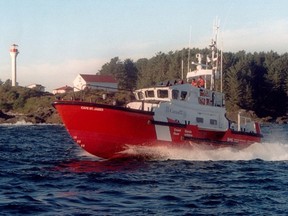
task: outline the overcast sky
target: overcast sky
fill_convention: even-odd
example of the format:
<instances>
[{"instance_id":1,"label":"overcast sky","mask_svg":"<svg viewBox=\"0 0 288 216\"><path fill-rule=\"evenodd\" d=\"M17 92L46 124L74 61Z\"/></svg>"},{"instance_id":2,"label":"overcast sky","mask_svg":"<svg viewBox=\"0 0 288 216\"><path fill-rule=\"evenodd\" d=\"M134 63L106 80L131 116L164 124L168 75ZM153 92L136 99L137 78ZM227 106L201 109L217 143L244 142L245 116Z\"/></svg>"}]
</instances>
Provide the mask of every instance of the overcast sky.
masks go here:
<instances>
[{"instance_id":1,"label":"overcast sky","mask_svg":"<svg viewBox=\"0 0 288 216\"><path fill-rule=\"evenodd\" d=\"M224 50L235 52L243 49L249 52L268 51L272 50L282 54L288 51L288 0L282 0L182 0L0 0L0 78L3 82L11 78L11 62L9 52L10 45L14 43L19 45L19 54L17 58L17 81L19 85L24 86L35 83L44 85L48 91L66 85L70 85L79 73L95 74L105 62L109 62L111 58L118 56L122 60L129 58L136 60L143 57L150 58L158 52L165 52L178 50L189 47L189 38L191 42L191 47L205 48L209 44L212 33L212 24L216 17L220 20L221 38Z\"/></svg>"}]
</instances>

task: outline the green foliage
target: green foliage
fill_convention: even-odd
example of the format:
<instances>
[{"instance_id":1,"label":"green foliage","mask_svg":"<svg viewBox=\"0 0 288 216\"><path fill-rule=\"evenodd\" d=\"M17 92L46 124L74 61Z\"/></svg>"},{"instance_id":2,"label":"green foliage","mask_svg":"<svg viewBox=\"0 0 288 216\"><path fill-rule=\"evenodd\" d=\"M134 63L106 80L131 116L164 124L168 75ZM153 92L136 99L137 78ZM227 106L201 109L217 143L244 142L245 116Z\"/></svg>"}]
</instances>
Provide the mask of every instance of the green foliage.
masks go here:
<instances>
[{"instance_id":1,"label":"green foliage","mask_svg":"<svg viewBox=\"0 0 288 216\"><path fill-rule=\"evenodd\" d=\"M232 111L239 109L240 103L239 99L241 98L241 86L239 81L238 72L241 70L239 64L238 64L233 67L230 68L224 80L224 90L227 92L226 97L227 108L231 110Z\"/></svg>"},{"instance_id":2,"label":"green foliage","mask_svg":"<svg viewBox=\"0 0 288 216\"><path fill-rule=\"evenodd\" d=\"M22 109L22 113L29 114L27 113L32 113L38 111L41 109L50 108L53 101L55 101L55 97L51 95L44 95L46 96L37 97L33 97L29 98L26 100L24 105Z\"/></svg>"},{"instance_id":3,"label":"green foliage","mask_svg":"<svg viewBox=\"0 0 288 216\"><path fill-rule=\"evenodd\" d=\"M25 113L33 112L34 111L40 107L44 108L46 107L50 107L51 103L54 99L55 98L51 96L52 94L46 92L46 93L23 87L18 86L14 87L12 87L8 80L4 84L0 85L0 109L6 112L10 111L14 112ZM47 102L47 101L49 97L49 102Z\"/></svg>"},{"instance_id":4,"label":"green foliage","mask_svg":"<svg viewBox=\"0 0 288 216\"><path fill-rule=\"evenodd\" d=\"M114 75L112 76L116 77L118 72L122 70L122 64L119 58L120 57L115 57L111 59L109 63L105 63L102 67L100 71L101 74L106 75Z\"/></svg>"},{"instance_id":5,"label":"green foliage","mask_svg":"<svg viewBox=\"0 0 288 216\"><path fill-rule=\"evenodd\" d=\"M138 69L134 63L131 59L127 59L123 62L117 57L115 57L110 60L110 63L108 63L104 64L99 72L103 75L113 75L116 79L118 81L118 85L120 89L126 89L130 90L135 89L137 80Z\"/></svg>"},{"instance_id":6,"label":"green foliage","mask_svg":"<svg viewBox=\"0 0 288 216\"><path fill-rule=\"evenodd\" d=\"M133 61L129 59L126 59L124 62L124 72L123 77L124 77L122 85L122 88L130 90L132 90L136 88L137 77L138 75L138 70Z\"/></svg>"}]
</instances>

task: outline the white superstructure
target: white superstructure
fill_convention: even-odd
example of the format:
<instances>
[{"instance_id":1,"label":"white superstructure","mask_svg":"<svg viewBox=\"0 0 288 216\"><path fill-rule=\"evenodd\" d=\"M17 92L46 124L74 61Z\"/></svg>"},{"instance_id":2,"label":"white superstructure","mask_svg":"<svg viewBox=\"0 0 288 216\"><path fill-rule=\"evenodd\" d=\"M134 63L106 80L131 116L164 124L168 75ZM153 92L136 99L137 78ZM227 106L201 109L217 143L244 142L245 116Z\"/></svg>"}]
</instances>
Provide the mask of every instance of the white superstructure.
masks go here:
<instances>
[{"instance_id":1,"label":"white superstructure","mask_svg":"<svg viewBox=\"0 0 288 216\"><path fill-rule=\"evenodd\" d=\"M225 116L225 107L224 94L222 93L207 89L194 87L190 84L177 84L177 85L139 89L134 92L137 101L131 102L127 104L127 107L140 110L155 112L155 116L161 117L162 115L163 119L171 119L179 123L197 125L201 128L223 131L227 130L228 126L228 121Z\"/></svg>"}]
</instances>

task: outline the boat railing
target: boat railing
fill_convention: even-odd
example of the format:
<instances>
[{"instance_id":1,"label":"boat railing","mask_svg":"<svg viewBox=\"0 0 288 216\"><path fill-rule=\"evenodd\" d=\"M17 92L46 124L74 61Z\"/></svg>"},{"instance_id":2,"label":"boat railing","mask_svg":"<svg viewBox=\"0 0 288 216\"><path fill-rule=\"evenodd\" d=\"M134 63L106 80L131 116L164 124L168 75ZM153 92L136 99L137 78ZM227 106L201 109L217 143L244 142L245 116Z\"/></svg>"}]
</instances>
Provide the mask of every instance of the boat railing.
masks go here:
<instances>
[{"instance_id":1,"label":"boat railing","mask_svg":"<svg viewBox=\"0 0 288 216\"><path fill-rule=\"evenodd\" d=\"M56 99L59 100L83 101L88 102L93 102L103 104L122 106L128 102L135 99L134 98L133 93L131 90L127 89L116 88L107 86L99 85L84 84L79 88L75 87L73 88L73 92L56 95Z\"/></svg>"},{"instance_id":2,"label":"boat railing","mask_svg":"<svg viewBox=\"0 0 288 216\"><path fill-rule=\"evenodd\" d=\"M120 90L124 91L128 91L132 92L130 90L126 89L122 89L108 86L100 85L88 84L84 84L82 85L80 90L84 90L88 88L95 89L110 91L114 92ZM78 89L79 90L78 88L74 87L74 89Z\"/></svg>"},{"instance_id":3,"label":"boat railing","mask_svg":"<svg viewBox=\"0 0 288 216\"><path fill-rule=\"evenodd\" d=\"M258 133L257 124L256 122L252 121L252 119L248 117L241 116L241 112L238 112L237 123L236 122L231 124L231 127L230 125L231 130L238 132L249 133Z\"/></svg>"},{"instance_id":4,"label":"boat railing","mask_svg":"<svg viewBox=\"0 0 288 216\"><path fill-rule=\"evenodd\" d=\"M126 106L126 108L134 109L139 110L145 111L152 112L157 108L158 108L161 102L162 101L146 101L143 100L139 101L135 101L129 102Z\"/></svg>"},{"instance_id":5,"label":"boat railing","mask_svg":"<svg viewBox=\"0 0 288 216\"><path fill-rule=\"evenodd\" d=\"M219 107L223 107L225 105L224 94L220 92L213 91L206 89L199 89L199 93L198 100L199 104L204 105L215 106Z\"/></svg>"}]
</instances>

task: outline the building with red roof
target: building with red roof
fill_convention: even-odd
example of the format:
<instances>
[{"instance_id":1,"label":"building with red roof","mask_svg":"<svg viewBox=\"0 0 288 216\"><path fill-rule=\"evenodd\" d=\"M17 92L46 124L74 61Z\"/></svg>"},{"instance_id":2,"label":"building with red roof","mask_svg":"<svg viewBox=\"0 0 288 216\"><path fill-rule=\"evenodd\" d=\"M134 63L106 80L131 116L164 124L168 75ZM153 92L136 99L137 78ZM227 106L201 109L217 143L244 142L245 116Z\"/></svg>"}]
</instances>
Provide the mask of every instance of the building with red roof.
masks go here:
<instances>
[{"instance_id":1,"label":"building with red roof","mask_svg":"<svg viewBox=\"0 0 288 216\"><path fill-rule=\"evenodd\" d=\"M52 93L55 94L61 94L69 92L72 92L73 91L73 87L67 86L67 85L53 90Z\"/></svg>"},{"instance_id":2,"label":"building with red roof","mask_svg":"<svg viewBox=\"0 0 288 216\"><path fill-rule=\"evenodd\" d=\"M109 75L104 75L84 74L79 74L73 82L74 90L74 91L78 91L82 90L86 88L97 89L102 89L110 91L117 91L118 85L117 81L116 80L113 76Z\"/></svg>"}]
</instances>

